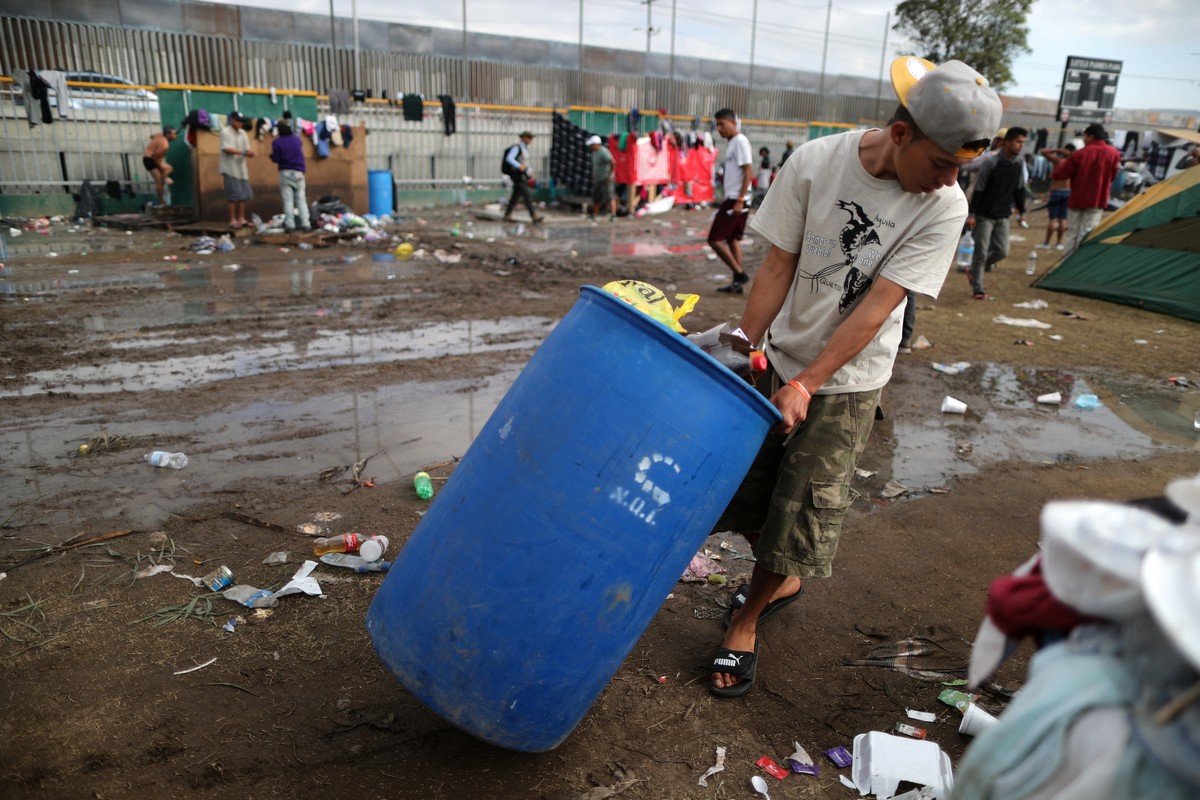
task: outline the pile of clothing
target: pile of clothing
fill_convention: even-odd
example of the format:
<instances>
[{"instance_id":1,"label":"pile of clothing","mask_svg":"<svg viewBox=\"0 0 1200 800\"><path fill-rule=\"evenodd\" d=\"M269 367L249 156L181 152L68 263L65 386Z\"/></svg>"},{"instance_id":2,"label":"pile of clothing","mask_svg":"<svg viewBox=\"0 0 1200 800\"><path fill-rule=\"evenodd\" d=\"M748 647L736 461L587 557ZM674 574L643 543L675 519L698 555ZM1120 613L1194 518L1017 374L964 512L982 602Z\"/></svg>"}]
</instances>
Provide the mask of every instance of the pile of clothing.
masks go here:
<instances>
[{"instance_id":1,"label":"pile of clothing","mask_svg":"<svg viewBox=\"0 0 1200 800\"><path fill-rule=\"evenodd\" d=\"M974 644L969 675L971 686L980 686L1024 637L1032 637L1041 647L1032 660L1027 681L996 723L976 738L959 766L954 792L955 800L1126 800L1133 798L1180 800L1200 797L1200 476L1171 482L1164 496L1125 504L1077 501L1048 503L1041 516L1042 544L1039 554L990 586L986 619Z\"/></svg>"}]
</instances>

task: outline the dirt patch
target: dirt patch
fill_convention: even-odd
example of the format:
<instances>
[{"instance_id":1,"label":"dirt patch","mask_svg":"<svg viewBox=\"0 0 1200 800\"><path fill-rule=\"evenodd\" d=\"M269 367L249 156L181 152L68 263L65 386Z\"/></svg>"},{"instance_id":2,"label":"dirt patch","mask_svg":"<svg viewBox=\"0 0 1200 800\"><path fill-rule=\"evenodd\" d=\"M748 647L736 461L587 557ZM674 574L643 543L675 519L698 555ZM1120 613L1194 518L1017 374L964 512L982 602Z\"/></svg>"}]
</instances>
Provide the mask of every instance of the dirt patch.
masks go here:
<instances>
[{"instance_id":1,"label":"dirt patch","mask_svg":"<svg viewBox=\"0 0 1200 800\"><path fill-rule=\"evenodd\" d=\"M1167 379L1200 380L1200 325L1135 309L1031 289L1022 269L1039 222L988 281L994 302L972 301L964 276L952 271L939 301L921 300L917 328L935 347L901 357L874 434L832 580L813 582L802 601L765 626L759 684L744 700L718 702L705 692L706 664L721 635L720 621L703 617L728 604L729 588L680 584L574 734L549 754L521 755L484 745L425 710L380 666L362 622L380 575L320 572L327 598L287 597L268 616L235 606L167 573L134 577L160 563L197 577L224 563L245 583L277 587L295 571L310 542L301 525L383 533L401 547L425 510L406 480L419 465L445 480L463 449L436 449L438 428L472 428L448 406L429 409L396 387L443 384L449 398L515 372L530 354L526 339L569 310L581 285L631 278L703 297L686 324L696 330L739 315L745 299L717 294L722 271L700 248L708 218L696 211L595 226L560 214L532 236L448 210L421 210L394 228L430 256L420 261L386 260L391 247L344 244L313 252L240 242L234 252L196 257L183 236L53 228L56 256L18 257L6 268L0 384L5 403L0 476L6 500L0 535L0 654L8 680L1 781L23 797L99 796L404 797L578 798L592 786L619 786L626 798L741 797L763 754L782 762L797 740L814 755L868 730L889 730L910 707L938 712L929 736L957 759L970 741L957 733L956 713L935 701L941 686L880 667L846 666L882 643L920 634L943 637L965 653L980 620L986 585L1034 551L1040 506L1061 497L1126 499L1157 494L1170 479L1195 471L1194 391ZM831 764L816 779L793 777L771 789L780 797L846 798ZM187 451L194 463L179 473L140 464L141 453L154 445ZM360 435L424 413L423 431L385 447ZM984 704L997 711L1025 671L1021 658L1002 671ZM1082 384L1099 395L1104 406L1091 418L1069 405ZM419 358L402 353L456 322L464 325ZM948 421L936 409L947 392L969 403L966 416ZM1050 322L1050 330L1017 328L992 321L1001 314ZM727 747L726 770L697 787L718 746ZM1069 398L1062 408L1038 408L1032 398L1056 389ZM320 413L305 402L345 397L344 414ZM45 554L47 547L125 531L129 534ZM930 363L971 363L957 376L934 371ZM728 562L732 586L750 571L748 561ZM283 549L291 555L286 565L265 566L263 557ZM886 496L892 479L909 481L899 502ZM1011 307L1036 298L1050 303L1040 312ZM363 459L360 477L375 479L373 489L349 482ZM752 264L766 252L760 241L746 250ZM419 331L392 351L390 336ZM435 260L436 250L462 257L456 264ZM465 325L497 324L481 337Z\"/></svg>"}]
</instances>

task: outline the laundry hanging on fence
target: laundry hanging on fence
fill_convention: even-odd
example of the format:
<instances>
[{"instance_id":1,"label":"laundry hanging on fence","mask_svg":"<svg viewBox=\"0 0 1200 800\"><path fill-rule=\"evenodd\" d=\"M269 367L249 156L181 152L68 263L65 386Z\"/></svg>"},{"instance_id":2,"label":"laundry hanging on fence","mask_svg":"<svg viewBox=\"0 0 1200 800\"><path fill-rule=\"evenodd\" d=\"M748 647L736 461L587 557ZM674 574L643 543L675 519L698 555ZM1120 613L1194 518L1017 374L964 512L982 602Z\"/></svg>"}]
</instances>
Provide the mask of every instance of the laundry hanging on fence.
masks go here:
<instances>
[{"instance_id":1,"label":"laundry hanging on fence","mask_svg":"<svg viewBox=\"0 0 1200 800\"><path fill-rule=\"evenodd\" d=\"M417 93L405 93L402 98L401 103L403 111L403 119L407 121L423 121L424 117L424 99L423 94Z\"/></svg>"},{"instance_id":2,"label":"laundry hanging on fence","mask_svg":"<svg viewBox=\"0 0 1200 800\"><path fill-rule=\"evenodd\" d=\"M328 90L328 96L331 113L336 116L348 114L350 110L350 104L351 98L348 90L340 88L336 88Z\"/></svg>"},{"instance_id":3,"label":"laundry hanging on fence","mask_svg":"<svg viewBox=\"0 0 1200 800\"><path fill-rule=\"evenodd\" d=\"M583 194L590 194L593 182L591 156L586 141L590 135L588 131L573 123L563 115L554 112L552 117L551 175L557 184L568 187L575 192Z\"/></svg>"},{"instance_id":4,"label":"laundry hanging on fence","mask_svg":"<svg viewBox=\"0 0 1200 800\"><path fill-rule=\"evenodd\" d=\"M438 95L438 98L442 105L442 111L444 131L447 137L456 132L456 105L451 95Z\"/></svg>"}]
</instances>

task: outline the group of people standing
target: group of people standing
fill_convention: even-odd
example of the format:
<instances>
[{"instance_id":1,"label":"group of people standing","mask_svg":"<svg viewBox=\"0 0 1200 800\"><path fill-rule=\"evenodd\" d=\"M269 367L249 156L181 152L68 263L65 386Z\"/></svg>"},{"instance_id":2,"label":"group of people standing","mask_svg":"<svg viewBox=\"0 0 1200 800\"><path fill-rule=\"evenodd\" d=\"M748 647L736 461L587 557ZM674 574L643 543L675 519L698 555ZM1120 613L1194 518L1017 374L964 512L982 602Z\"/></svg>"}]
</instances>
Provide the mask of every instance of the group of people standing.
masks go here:
<instances>
[{"instance_id":1,"label":"group of people standing","mask_svg":"<svg viewBox=\"0 0 1200 800\"><path fill-rule=\"evenodd\" d=\"M269 157L278 167L280 192L284 217L284 227L287 232L311 229L310 213L306 196L306 162L301 139L291 127L291 115L287 111L277 123ZM220 152L218 169L223 181L223 193L228 205L229 225L233 229L249 226L245 211L246 202L253 198L248 162L255 154L246 131L247 119L241 112L233 111L228 115L228 123L220 132ZM144 153L143 164L155 180L158 205L163 205L173 169L166 159L170 144L178 136L174 126L164 126L161 132L153 135Z\"/></svg>"}]
</instances>

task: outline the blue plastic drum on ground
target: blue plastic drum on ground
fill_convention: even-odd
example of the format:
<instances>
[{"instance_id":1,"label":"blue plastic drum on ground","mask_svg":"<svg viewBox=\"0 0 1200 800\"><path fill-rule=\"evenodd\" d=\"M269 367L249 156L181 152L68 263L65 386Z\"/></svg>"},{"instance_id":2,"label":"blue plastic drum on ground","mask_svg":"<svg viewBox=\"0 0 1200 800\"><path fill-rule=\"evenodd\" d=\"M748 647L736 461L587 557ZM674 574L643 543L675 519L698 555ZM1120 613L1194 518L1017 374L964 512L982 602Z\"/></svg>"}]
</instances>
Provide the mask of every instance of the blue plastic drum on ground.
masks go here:
<instances>
[{"instance_id":1,"label":"blue plastic drum on ground","mask_svg":"<svg viewBox=\"0 0 1200 800\"><path fill-rule=\"evenodd\" d=\"M524 751L547 751L565 739L592 705L655 615L734 493L779 413L752 388L682 337L616 298L594 287L584 287L577 303L536 352L485 425L395 561L367 613L366 624L380 658L409 691L438 714L476 737L506 748Z\"/></svg>"},{"instance_id":2,"label":"blue plastic drum on ground","mask_svg":"<svg viewBox=\"0 0 1200 800\"><path fill-rule=\"evenodd\" d=\"M369 212L374 216L391 215L394 211L394 186L391 170L369 170L368 175L369 203Z\"/></svg>"}]
</instances>

